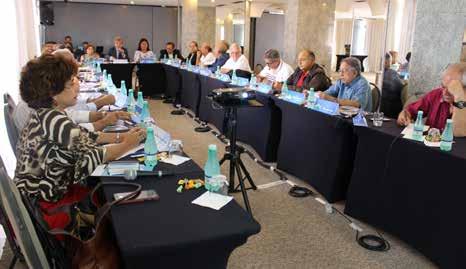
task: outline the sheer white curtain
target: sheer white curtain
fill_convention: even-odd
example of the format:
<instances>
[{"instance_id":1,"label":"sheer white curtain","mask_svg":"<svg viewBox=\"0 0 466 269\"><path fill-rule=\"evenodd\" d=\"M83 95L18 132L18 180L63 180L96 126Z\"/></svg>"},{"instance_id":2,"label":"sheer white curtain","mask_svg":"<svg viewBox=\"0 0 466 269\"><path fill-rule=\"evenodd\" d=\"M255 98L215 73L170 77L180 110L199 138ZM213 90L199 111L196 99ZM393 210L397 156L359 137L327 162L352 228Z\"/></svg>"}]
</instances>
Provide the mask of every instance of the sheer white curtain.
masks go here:
<instances>
[{"instance_id":1,"label":"sheer white curtain","mask_svg":"<svg viewBox=\"0 0 466 269\"><path fill-rule=\"evenodd\" d=\"M401 33L399 51L399 59L402 63L405 62L405 57L407 53L411 51L412 46L416 12L415 13L416 7L416 0L405 0L404 4L403 11L401 26Z\"/></svg>"},{"instance_id":2,"label":"sheer white curtain","mask_svg":"<svg viewBox=\"0 0 466 269\"><path fill-rule=\"evenodd\" d=\"M383 53L384 42L385 42L384 36L385 20L381 19L367 19L367 29L365 43L367 54L368 56L366 61L365 59L365 71L374 72L379 71L382 57Z\"/></svg>"},{"instance_id":3,"label":"sheer white curtain","mask_svg":"<svg viewBox=\"0 0 466 269\"><path fill-rule=\"evenodd\" d=\"M336 19L335 28L335 49L334 47L335 54L344 54L345 50L344 45L347 44L351 44L352 35L353 21L352 19ZM336 64L336 57L337 56L333 55L332 68L331 70L335 70Z\"/></svg>"},{"instance_id":4,"label":"sheer white curtain","mask_svg":"<svg viewBox=\"0 0 466 269\"><path fill-rule=\"evenodd\" d=\"M0 43L0 49L3 53L2 58L2 63L0 66L0 70L2 81L0 88L1 99L3 104L3 94L8 92L17 102L19 92L18 85L20 69L27 61L35 56L39 54L37 2L36 0L23 0L19 1L11 0L3 0L0 12L0 24L2 26L0 33L3 39ZM15 168L15 164L16 160L10 147L3 114L3 105L0 109L0 142L3 147L0 154L7 168L7 172L12 176Z\"/></svg>"}]
</instances>

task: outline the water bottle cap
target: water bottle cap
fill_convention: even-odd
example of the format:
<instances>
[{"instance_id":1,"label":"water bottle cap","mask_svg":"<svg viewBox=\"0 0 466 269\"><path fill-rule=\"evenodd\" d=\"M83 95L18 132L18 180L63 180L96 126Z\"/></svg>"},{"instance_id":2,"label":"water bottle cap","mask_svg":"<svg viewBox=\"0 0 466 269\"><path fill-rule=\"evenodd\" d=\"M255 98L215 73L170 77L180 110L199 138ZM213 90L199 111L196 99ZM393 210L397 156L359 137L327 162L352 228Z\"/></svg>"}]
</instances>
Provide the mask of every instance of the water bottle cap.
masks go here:
<instances>
[{"instance_id":1,"label":"water bottle cap","mask_svg":"<svg viewBox=\"0 0 466 269\"><path fill-rule=\"evenodd\" d=\"M147 127L146 131L147 131L148 134L151 133L155 132L154 131L153 127Z\"/></svg>"},{"instance_id":2,"label":"water bottle cap","mask_svg":"<svg viewBox=\"0 0 466 269\"><path fill-rule=\"evenodd\" d=\"M447 123L451 123L449 124L453 123L453 120L452 119L447 119Z\"/></svg>"},{"instance_id":3,"label":"water bottle cap","mask_svg":"<svg viewBox=\"0 0 466 269\"><path fill-rule=\"evenodd\" d=\"M423 111L421 110L419 110L418 113L418 115L423 115Z\"/></svg>"},{"instance_id":4,"label":"water bottle cap","mask_svg":"<svg viewBox=\"0 0 466 269\"><path fill-rule=\"evenodd\" d=\"M138 94L138 96L142 96L143 92L142 94L142 91L139 91Z\"/></svg>"},{"instance_id":5,"label":"water bottle cap","mask_svg":"<svg viewBox=\"0 0 466 269\"><path fill-rule=\"evenodd\" d=\"M125 81L123 80L121 80L121 84L125 84Z\"/></svg>"},{"instance_id":6,"label":"water bottle cap","mask_svg":"<svg viewBox=\"0 0 466 269\"><path fill-rule=\"evenodd\" d=\"M133 89L129 89L128 92L131 93L133 92Z\"/></svg>"},{"instance_id":7,"label":"water bottle cap","mask_svg":"<svg viewBox=\"0 0 466 269\"><path fill-rule=\"evenodd\" d=\"M210 144L208 147L209 150L217 150L217 146L214 144Z\"/></svg>"},{"instance_id":8,"label":"water bottle cap","mask_svg":"<svg viewBox=\"0 0 466 269\"><path fill-rule=\"evenodd\" d=\"M144 100L143 103L144 105L148 105L148 101Z\"/></svg>"}]
</instances>

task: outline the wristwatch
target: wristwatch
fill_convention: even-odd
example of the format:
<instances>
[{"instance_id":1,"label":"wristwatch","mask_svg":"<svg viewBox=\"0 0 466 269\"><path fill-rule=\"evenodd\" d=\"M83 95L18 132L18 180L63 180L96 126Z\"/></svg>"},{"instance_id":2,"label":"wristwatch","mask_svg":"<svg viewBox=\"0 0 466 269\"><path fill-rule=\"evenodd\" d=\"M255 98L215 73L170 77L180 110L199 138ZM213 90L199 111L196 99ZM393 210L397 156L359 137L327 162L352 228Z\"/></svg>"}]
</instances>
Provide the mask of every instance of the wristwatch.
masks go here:
<instances>
[{"instance_id":1,"label":"wristwatch","mask_svg":"<svg viewBox=\"0 0 466 269\"><path fill-rule=\"evenodd\" d=\"M464 101L457 101L459 102L454 102L453 105L459 109L462 109L466 107L466 102Z\"/></svg>"}]
</instances>

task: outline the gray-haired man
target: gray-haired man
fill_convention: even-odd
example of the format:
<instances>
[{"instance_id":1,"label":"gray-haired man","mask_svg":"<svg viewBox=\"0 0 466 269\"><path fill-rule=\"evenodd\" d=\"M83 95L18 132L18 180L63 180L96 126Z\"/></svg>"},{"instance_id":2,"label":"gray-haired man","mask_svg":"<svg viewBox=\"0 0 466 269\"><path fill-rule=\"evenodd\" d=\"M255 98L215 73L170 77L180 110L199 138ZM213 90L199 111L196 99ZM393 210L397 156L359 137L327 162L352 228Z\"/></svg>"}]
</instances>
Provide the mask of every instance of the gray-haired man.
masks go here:
<instances>
[{"instance_id":1,"label":"gray-haired man","mask_svg":"<svg viewBox=\"0 0 466 269\"><path fill-rule=\"evenodd\" d=\"M359 107L366 111L371 111L372 107L372 99L371 92L368 81L361 75L361 63L357 58L349 57L342 60L340 67L340 79L326 91L319 94L320 98L339 103L342 106L348 106Z\"/></svg>"},{"instance_id":2,"label":"gray-haired man","mask_svg":"<svg viewBox=\"0 0 466 269\"><path fill-rule=\"evenodd\" d=\"M283 61L281 59L280 55L278 51L274 49L270 49L265 52L264 57L264 61L266 65L264 69L263 69L258 76L258 82L264 82L268 81L268 82L272 83L272 89L281 89L282 84L287 81L287 80L293 72L292 67Z\"/></svg>"}]
</instances>

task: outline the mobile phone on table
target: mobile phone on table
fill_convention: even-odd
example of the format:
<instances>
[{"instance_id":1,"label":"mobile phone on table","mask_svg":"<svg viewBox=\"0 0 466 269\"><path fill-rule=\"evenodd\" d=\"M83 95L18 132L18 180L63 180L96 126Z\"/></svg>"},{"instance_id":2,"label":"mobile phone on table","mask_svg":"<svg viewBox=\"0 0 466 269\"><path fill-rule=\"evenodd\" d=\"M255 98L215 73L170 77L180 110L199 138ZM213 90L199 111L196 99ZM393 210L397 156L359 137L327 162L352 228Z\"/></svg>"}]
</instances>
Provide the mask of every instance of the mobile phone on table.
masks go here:
<instances>
[{"instance_id":1,"label":"mobile phone on table","mask_svg":"<svg viewBox=\"0 0 466 269\"><path fill-rule=\"evenodd\" d=\"M160 198L156 191L152 189L150 190L142 190L138 196L136 198L128 200L122 201L121 204L130 203L134 203L152 200L159 200ZM122 193L115 193L114 195L114 199L117 200L122 198L126 196L132 192L124 192Z\"/></svg>"}]
</instances>

